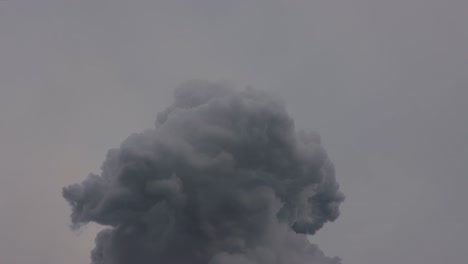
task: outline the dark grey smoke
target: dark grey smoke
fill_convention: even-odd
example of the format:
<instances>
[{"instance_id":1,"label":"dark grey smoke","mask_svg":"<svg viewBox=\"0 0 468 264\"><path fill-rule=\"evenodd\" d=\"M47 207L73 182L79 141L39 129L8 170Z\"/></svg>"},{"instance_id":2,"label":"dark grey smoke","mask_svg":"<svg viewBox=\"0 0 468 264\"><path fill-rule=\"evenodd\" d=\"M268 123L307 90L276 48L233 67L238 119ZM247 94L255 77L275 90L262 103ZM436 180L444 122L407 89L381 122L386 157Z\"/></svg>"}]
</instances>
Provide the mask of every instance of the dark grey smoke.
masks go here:
<instances>
[{"instance_id":1,"label":"dark grey smoke","mask_svg":"<svg viewBox=\"0 0 468 264\"><path fill-rule=\"evenodd\" d=\"M320 143L318 134L295 131L293 119L287 113L281 101L265 93L251 89L236 91L220 83L190 82L175 90L175 103L158 115L155 129L132 135L123 142L120 148L109 150L100 175L91 174L80 184L74 184L63 189L63 195L72 207L71 217L74 228L92 221L109 227L96 236L96 246L91 254L91 264L275 264L340 263L340 259L326 257L316 246L309 243L304 234L314 234L325 222L335 220L339 214L339 204L344 201L334 177L334 169Z\"/></svg>"}]
</instances>

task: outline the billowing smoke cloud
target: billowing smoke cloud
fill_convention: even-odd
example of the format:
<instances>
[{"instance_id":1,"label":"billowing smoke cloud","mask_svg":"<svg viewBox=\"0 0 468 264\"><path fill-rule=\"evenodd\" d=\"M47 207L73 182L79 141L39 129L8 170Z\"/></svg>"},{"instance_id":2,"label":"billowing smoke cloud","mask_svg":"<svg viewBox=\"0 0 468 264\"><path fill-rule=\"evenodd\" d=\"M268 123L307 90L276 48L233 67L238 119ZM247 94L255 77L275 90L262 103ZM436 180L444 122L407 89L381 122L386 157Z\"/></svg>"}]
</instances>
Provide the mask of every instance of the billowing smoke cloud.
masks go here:
<instances>
[{"instance_id":1,"label":"billowing smoke cloud","mask_svg":"<svg viewBox=\"0 0 468 264\"><path fill-rule=\"evenodd\" d=\"M339 205L343 198L335 179L333 166L322 147L318 134L295 131L293 119L288 115L281 101L265 93L251 89L236 91L220 83L190 82L175 90L175 102L158 116L155 128L129 137L118 148L109 150L100 175L91 174L80 184L74 184L63 189L63 195L72 207L72 225L78 227L89 222L95 222L109 227L96 236L96 246L91 254L91 264L271 264L340 263L340 259L326 257L316 246L309 243L304 234L314 234L325 222L335 220L339 214Z\"/></svg>"}]
</instances>

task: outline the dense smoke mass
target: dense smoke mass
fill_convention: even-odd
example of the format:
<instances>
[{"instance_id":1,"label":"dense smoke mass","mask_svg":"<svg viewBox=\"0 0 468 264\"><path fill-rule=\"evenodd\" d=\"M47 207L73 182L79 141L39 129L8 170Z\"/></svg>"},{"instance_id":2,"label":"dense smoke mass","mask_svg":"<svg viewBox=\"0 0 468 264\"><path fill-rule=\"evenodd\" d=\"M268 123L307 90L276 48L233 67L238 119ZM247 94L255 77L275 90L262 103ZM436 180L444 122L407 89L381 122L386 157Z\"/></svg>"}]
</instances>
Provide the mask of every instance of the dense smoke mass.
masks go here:
<instances>
[{"instance_id":1,"label":"dense smoke mass","mask_svg":"<svg viewBox=\"0 0 468 264\"><path fill-rule=\"evenodd\" d=\"M344 199L335 180L334 168L321 145L318 134L295 130L293 119L287 113L282 101L266 93L249 88L239 91L223 84L196 81L186 83L175 90L175 102L158 115L154 129L131 135L118 148L109 150L100 175L91 174L81 183L63 188L63 195L72 208L71 220L75 228L92 221L108 227L96 236L96 245L91 254L91 264L295 264L318 263L322 264L341 263L339 259L326 257L317 247L307 241L305 234L313 234L327 222L335 220L339 214L339 205Z\"/></svg>"}]
</instances>

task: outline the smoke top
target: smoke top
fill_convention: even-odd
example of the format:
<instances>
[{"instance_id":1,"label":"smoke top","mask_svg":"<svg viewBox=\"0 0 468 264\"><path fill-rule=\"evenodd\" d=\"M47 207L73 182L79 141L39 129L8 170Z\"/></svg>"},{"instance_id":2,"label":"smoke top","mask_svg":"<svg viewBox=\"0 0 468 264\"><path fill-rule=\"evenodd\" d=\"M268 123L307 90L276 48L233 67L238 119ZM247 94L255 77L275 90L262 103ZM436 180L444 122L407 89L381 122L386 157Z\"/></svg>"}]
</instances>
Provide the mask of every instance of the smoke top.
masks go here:
<instances>
[{"instance_id":1,"label":"smoke top","mask_svg":"<svg viewBox=\"0 0 468 264\"><path fill-rule=\"evenodd\" d=\"M326 257L317 247L307 241L305 234L313 234L327 222L335 220L339 214L339 205L344 199L335 180L334 168L321 145L319 134L295 130L293 119L288 115L281 100L263 92L248 88L238 92L225 84L195 81L176 88L174 103L157 116L155 128L128 137L119 148L109 150L100 175L91 174L81 183L63 188L63 196L70 203L72 225L76 228L89 222L94 222L108 227L97 235L91 257L91 264L303 264L307 263L334 264L341 263L339 259Z\"/></svg>"}]
</instances>

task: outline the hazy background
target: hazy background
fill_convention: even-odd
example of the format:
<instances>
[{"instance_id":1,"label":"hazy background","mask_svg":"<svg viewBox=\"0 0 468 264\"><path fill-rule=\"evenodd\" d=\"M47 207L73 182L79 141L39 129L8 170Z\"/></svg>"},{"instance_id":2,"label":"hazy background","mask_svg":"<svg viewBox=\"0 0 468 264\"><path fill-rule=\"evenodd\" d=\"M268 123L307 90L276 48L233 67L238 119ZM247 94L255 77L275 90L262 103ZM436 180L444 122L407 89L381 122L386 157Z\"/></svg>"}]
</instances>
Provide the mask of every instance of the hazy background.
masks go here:
<instances>
[{"instance_id":1,"label":"hazy background","mask_svg":"<svg viewBox=\"0 0 468 264\"><path fill-rule=\"evenodd\" d=\"M62 186L81 181L90 172L98 172L107 150L118 145L129 134L152 126L157 112L170 104L174 87L188 79L228 80L241 87L249 85L274 92L283 97L298 127L320 131L325 146L336 165L338 179L347 198L342 207L342 216L334 223L328 224L312 238L329 256L339 255L345 264L408 264L465 263L468 256L468 169L468 0L332 0L234 1L222 0L94 1L0 0L0 263L5 264L33 263L44 264L89 264L89 251L94 245L95 226L88 226L77 234L68 229L70 210L60 194Z\"/></svg>"}]
</instances>

